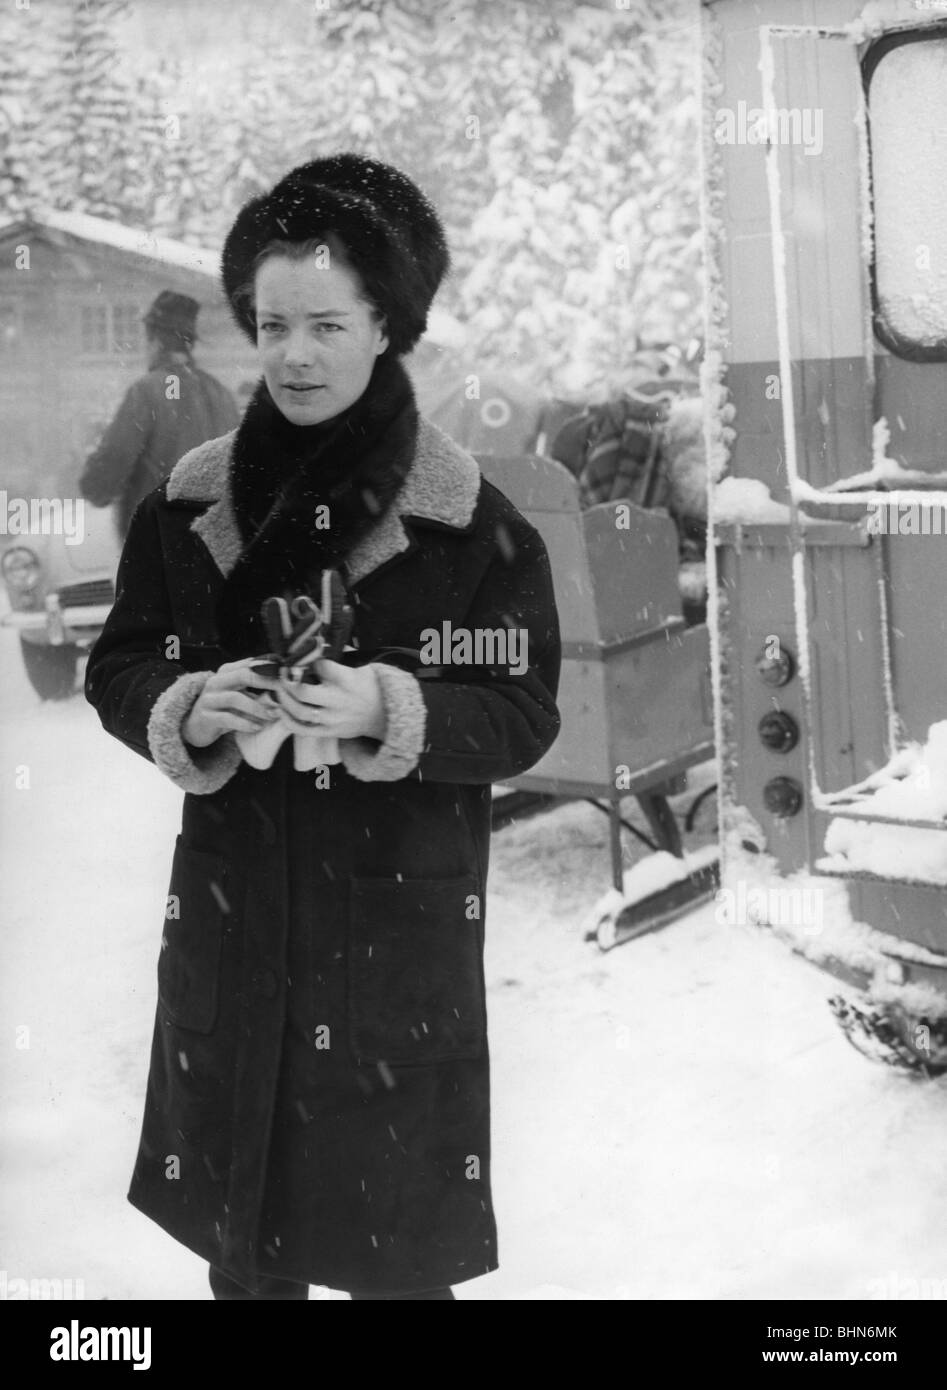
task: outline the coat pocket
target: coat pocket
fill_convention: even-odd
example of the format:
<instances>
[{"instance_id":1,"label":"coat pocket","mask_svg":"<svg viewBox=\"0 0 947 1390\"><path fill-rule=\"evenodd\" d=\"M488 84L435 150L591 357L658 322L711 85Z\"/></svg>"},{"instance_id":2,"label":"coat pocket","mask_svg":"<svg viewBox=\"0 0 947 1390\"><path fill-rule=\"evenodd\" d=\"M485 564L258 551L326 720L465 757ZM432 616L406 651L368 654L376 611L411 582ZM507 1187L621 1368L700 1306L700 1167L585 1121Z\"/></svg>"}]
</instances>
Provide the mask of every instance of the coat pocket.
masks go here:
<instances>
[{"instance_id":1,"label":"coat pocket","mask_svg":"<svg viewBox=\"0 0 947 1390\"><path fill-rule=\"evenodd\" d=\"M474 876L443 880L353 879L349 915L349 1039L354 1053L362 1061L421 1065L482 1055L487 1030L482 955L482 893Z\"/></svg>"},{"instance_id":2,"label":"coat pocket","mask_svg":"<svg viewBox=\"0 0 947 1390\"><path fill-rule=\"evenodd\" d=\"M164 931L158 965L158 994L161 1007L178 1027L204 1033L212 1032L217 1019L220 961L226 902L223 863L218 855L189 848L178 838L175 847Z\"/></svg>"}]
</instances>

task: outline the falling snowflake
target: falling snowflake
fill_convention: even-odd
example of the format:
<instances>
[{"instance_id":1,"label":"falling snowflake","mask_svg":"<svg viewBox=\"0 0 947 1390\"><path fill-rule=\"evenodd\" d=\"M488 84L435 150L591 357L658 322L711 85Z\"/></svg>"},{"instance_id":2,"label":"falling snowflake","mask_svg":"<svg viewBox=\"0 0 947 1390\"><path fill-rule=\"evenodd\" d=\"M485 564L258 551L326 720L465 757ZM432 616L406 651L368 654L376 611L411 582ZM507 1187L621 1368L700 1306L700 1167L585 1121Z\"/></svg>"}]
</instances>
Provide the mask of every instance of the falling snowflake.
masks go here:
<instances>
[{"instance_id":1,"label":"falling snowflake","mask_svg":"<svg viewBox=\"0 0 947 1390\"><path fill-rule=\"evenodd\" d=\"M505 562L509 564L513 563L517 553L517 548L505 523L499 522L495 529L495 537L499 551Z\"/></svg>"},{"instance_id":2,"label":"falling snowflake","mask_svg":"<svg viewBox=\"0 0 947 1390\"><path fill-rule=\"evenodd\" d=\"M219 884L215 881L211 880L209 883L210 890L222 913L229 914L231 909L227 900Z\"/></svg>"}]
</instances>

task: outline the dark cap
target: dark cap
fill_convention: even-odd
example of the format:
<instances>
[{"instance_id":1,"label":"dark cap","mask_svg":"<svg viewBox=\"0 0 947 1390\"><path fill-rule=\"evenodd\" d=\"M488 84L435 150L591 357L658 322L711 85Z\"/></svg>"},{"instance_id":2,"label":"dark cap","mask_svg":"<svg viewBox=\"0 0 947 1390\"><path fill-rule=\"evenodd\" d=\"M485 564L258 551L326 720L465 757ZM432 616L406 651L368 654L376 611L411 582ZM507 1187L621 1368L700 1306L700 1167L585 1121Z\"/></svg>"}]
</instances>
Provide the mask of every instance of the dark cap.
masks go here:
<instances>
[{"instance_id":1,"label":"dark cap","mask_svg":"<svg viewBox=\"0 0 947 1390\"><path fill-rule=\"evenodd\" d=\"M151 329L163 334L171 334L190 344L196 337L196 322L200 307L199 302L189 297L169 290L163 290L157 296L144 316L144 323Z\"/></svg>"}]
</instances>

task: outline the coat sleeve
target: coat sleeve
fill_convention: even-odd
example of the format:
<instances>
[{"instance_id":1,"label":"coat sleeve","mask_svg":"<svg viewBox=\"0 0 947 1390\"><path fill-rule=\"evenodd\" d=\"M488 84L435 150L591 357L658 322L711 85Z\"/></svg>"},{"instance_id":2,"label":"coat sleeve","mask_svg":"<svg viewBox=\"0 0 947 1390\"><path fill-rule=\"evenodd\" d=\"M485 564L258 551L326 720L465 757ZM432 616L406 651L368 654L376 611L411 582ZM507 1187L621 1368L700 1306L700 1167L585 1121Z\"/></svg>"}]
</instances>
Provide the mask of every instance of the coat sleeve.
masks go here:
<instances>
[{"instance_id":1,"label":"coat sleeve","mask_svg":"<svg viewBox=\"0 0 947 1390\"><path fill-rule=\"evenodd\" d=\"M119 565L115 603L88 659L84 691L106 731L152 762L184 791L205 795L219 790L236 771L242 758L232 734L225 734L207 749L192 749L182 738L181 727L212 671L188 669L179 659L173 659L175 628L164 576L163 555L155 504L162 488L140 503L133 515Z\"/></svg>"},{"instance_id":2,"label":"coat sleeve","mask_svg":"<svg viewBox=\"0 0 947 1390\"><path fill-rule=\"evenodd\" d=\"M89 455L79 482L80 494L95 506L107 506L120 497L137 461L146 447L154 427L154 415L151 409L145 384L140 380L129 388L119 408L95 450Z\"/></svg>"},{"instance_id":3,"label":"coat sleeve","mask_svg":"<svg viewBox=\"0 0 947 1390\"><path fill-rule=\"evenodd\" d=\"M515 628L527 634L528 661L522 673L508 667L445 667L443 675L429 680L395 666L376 662L387 718L384 742L361 739L340 741L340 753L347 771L359 780L398 780L414 773L423 780L482 784L505 780L532 767L551 748L561 725L556 703L560 665L559 627L548 555L538 532L524 524L511 557L498 553L490 565L465 621L468 631Z\"/></svg>"}]
</instances>

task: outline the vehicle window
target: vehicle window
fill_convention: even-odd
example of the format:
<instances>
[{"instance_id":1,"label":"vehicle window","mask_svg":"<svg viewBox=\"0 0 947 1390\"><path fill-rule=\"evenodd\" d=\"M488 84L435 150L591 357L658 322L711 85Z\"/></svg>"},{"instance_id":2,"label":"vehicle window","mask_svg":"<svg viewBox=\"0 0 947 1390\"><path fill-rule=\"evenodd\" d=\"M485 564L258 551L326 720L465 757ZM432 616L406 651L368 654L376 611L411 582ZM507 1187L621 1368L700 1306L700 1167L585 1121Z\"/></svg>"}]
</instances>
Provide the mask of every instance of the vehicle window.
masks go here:
<instances>
[{"instance_id":1,"label":"vehicle window","mask_svg":"<svg viewBox=\"0 0 947 1390\"><path fill-rule=\"evenodd\" d=\"M947 358L947 100L947 37L926 37L920 41L900 42L882 54L873 70L868 91L874 221L876 320L880 337L897 351L914 348L941 349Z\"/></svg>"}]
</instances>

